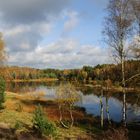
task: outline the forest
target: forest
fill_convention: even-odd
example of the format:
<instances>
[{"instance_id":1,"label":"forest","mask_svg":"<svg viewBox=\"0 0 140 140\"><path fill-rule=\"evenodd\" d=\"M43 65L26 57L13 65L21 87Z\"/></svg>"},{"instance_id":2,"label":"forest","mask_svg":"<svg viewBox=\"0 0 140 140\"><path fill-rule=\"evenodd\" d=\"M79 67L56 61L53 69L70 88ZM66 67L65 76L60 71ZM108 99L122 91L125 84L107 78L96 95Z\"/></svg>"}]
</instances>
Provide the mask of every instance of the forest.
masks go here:
<instances>
[{"instance_id":1,"label":"forest","mask_svg":"<svg viewBox=\"0 0 140 140\"><path fill-rule=\"evenodd\" d=\"M64 81L78 82L86 84L94 84L94 85L103 83L104 82L107 80L110 81L110 84L118 86L120 86L122 85L121 80L121 71L120 64L114 65L116 64L105 64L99 65L99 64L94 67L92 66L83 66L83 68L79 69L67 69L63 70L55 69L38 69L26 67L16 67L18 66L12 67L4 67L2 71L1 69L1 74L7 81L20 80L22 81L27 80L27 81L41 79L48 79ZM125 62L125 69L127 69L125 73L125 75L128 81L126 85L128 87L139 87L140 85L140 81L139 75L140 69L139 64L140 66L140 61L138 60L129 60Z\"/></svg>"}]
</instances>

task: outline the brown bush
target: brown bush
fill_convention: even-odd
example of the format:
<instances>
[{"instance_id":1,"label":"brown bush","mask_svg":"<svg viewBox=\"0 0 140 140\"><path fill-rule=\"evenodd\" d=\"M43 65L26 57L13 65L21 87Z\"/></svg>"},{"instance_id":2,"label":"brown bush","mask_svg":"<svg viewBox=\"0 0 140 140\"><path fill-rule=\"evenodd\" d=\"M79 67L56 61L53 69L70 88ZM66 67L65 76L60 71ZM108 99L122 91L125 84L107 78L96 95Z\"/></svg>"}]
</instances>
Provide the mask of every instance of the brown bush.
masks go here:
<instances>
[{"instance_id":1,"label":"brown bush","mask_svg":"<svg viewBox=\"0 0 140 140\"><path fill-rule=\"evenodd\" d=\"M120 128L116 129L113 129L109 130L104 133L104 140L128 140L128 131L124 128Z\"/></svg>"}]
</instances>

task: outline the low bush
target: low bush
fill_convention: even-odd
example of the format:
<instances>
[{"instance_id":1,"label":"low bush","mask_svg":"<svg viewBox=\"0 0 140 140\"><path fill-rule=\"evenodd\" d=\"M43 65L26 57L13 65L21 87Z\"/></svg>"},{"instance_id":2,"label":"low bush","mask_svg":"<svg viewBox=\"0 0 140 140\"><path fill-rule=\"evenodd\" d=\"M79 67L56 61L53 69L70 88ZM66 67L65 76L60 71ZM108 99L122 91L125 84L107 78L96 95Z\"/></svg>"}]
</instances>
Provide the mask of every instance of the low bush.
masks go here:
<instances>
[{"instance_id":1,"label":"low bush","mask_svg":"<svg viewBox=\"0 0 140 140\"><path fill-rule=\"evenodd\" d=\"M22 112L23 111L23 107L21 103L17 103L15 104L16 108L15 110L19 112Z\"/></svg>"},{"instance_id":2,"label":"low bush","mask_svg":"<svg viewBox=\"0 0 140 140\"><path fill-rule=\"evenodd\" d=\"M39 105L38 105L35 110L34 112L33 121L33 129L34 127L41 136L45 135L48 136L54 136L56 133L56 129L55 125L46 118L43 111L41 106Z\"/></svg>"},{"instance_id":3,"label":"low bush","mask_svg":"<svg viewBox=\"0 0 140 140\"><path fill-rule=\"evenodd\" d=\"M20 121L16 121L15 125L14 126L15 129L17 130L22 128L23 127L23 123Z\"/></svg>"},{"instance_id":4,"label":"low bush","mask_svg":"<svg viewBox=\"0 0 140 140\"><path fill-rule=\"evenodd\" d=\"M104 136L104 140L128 140L128 133L127 129L123 128L119 128L117 129L112 129L105 132Z\"/></svg>"}]
</instances>

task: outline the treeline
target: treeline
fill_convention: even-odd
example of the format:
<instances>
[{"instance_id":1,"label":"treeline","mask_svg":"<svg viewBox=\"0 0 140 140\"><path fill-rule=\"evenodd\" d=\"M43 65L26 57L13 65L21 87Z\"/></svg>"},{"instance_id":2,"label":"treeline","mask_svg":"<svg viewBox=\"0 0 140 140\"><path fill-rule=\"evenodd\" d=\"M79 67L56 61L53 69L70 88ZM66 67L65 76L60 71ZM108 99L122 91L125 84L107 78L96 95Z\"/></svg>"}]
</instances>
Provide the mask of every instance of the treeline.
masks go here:
<instances>
[{"instance_id":1,"label":"treeline","mask_svg":"<svg viewBox=\"0 0 140 140\"><path fill-rule=\"evenodd\" d=\"M102 65L98 65L94 67L90 66L83 66L83 68L79 69L67 69L63 70L53 69L43 69L43 70L25 67L6 67L2 68L1 73L6 80L18 80L16 79L25 80L35 79L54 78L60 80L76 81L77 82L86 83L101 84L101 82L106 81L110 82L108 83L110 84L121 85L121 67L119 63L118 65L112 64L104 64ZM136 60L130 60L125 62L125 79L127 80L126 85L130 86L140 86L140 77L139 75L135 77L135 75L140 74L140 61ZM132 76L132 80L131 78Z\"/></svg>"},{"instance_id":2,"label":"treeline","mask_svg":"<svg viewBox=\"0 0 140 140\"><path fill-rule=\"evenodd\" d=\"M12 67L8 66L6 67L1 67L0 70L1 68L0 73L0 75L2 75L6 81L10 80L21 79L26 80L40 78L39 75L39 71L41 70L37 69L26 67L10 66Z\"/></svg>"},{"instance_id":3,"label":"treeline","mask_svg":"<svg viewBox=\"0 0 140 140\"><path fill-rule=\"evenodd\" d=\"M120 82L122 81L121 76L121 64L116 65L114 64L105 64L101 65L98 65L94 67L88 66L83 66L83 68L82 69L64 70L60 71L60 74L59 71L56 71L56 77L61 80L79 81L85 83L101 84L102 82L107 81L108 81L109 84L114 84L119 85L123 84ZM125 79L127 80L126 85L127 86L140 86L140 61L132 60L130 60L125 62ZM135 76L136 75L138 76Z\"/></svg>"}]
</instances>

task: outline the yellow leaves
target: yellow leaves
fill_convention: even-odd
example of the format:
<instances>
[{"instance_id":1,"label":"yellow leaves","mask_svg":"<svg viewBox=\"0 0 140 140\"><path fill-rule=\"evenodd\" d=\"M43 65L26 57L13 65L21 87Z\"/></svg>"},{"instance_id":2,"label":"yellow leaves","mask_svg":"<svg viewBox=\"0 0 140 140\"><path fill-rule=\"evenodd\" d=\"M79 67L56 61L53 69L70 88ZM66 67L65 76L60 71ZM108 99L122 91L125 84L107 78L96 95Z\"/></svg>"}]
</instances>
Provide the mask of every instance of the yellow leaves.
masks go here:
<instances>
[{"instance_id":1,"label":"yellow leaves","mask_svg":"<svg viewBox=\"0 0 140 140\"><path fill-rule=\"evenodd\" d=\"M0 33L0 52L4 50L4 45L5 47L4 41L2 37L2 33Z\"/></svg>"},{"instance_id":2,"label":"yellow leaves","mask_svg":"<svg viewBox=\"0 0 140 140\"><path fill-rule=\"evenodd\" d=\"M68 75L70 72L70 70L64 70L63 73L64 75Z\"/></svg>"},{"instance_id":3,"label":"yellow leaves","mask_svg":"<svg viewBox=\"0 0 140 140\"><path fill-rule=\"evenodd\" d=\"M5 49L5 45L4 41L2 37L2 33L0 33L0 64L1 66L6 59Z\"/></svg>"},{"instance_id":4,"label":"yellow leaves","mask_svg":"<svg viewBox=\"0 0 140 140\"><path fill-rule=\"evenodd\" d=\"M68 83L66 84L61 84L56 90L57 101L60 103L64 103L73 104L78 101L80 100L80 94L79 93L72 84Z\"/></svg>"}]
</instances>

